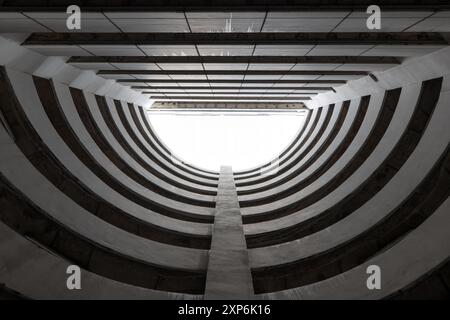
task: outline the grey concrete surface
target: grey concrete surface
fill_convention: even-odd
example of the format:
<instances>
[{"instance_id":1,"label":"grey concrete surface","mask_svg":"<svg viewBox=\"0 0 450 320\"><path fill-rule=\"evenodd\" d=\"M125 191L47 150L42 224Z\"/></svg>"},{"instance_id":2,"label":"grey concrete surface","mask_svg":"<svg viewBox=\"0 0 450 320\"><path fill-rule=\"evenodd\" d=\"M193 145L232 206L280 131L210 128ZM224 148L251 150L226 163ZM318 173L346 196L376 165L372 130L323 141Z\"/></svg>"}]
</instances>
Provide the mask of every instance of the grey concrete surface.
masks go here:
<instances>
[{"instance_id":1,"label":"grey concrete surface","mask_svg":"<svg viewBox=\"0 0 450 320\"><path fill-rule=\"evenodd\" d=\"M336 121L339 114L340 108L340 104L334 108L330 121L326 127L325 131L322 136L319 140L309 152L303 156L304 157L299 158L306 149L311 146L314 140L324 125L324 121L327 116L327 112L329 111L329 106L323 106L322 114L316 127L312 133L298 151L292 152L293 156L277 168L270 168L259 171L262 175L270 173L272 169L276 173L280 169L292 163L302 164L308 160L314 153L324 142L333 128L333 125ZM269 184L268 180L263 183L257 183L260 177L259 176L241 180L239 182L253 182L252 186L246 186L238 187L237 191L244 190L251 190L255 186L261 184L265 185ZM282 175L280 174L273 174L272 177L275 178ZM240 196L238 200L245 200L245 197Z\"/></svg>"},{"instance_id":2,"label":"grey concrete surface","mask_svg":"<svg viewBox=\"0 0 450 320\"><path fill-rule=\"evenodd\" d=\"M310 175L329 158L339 145L346 135L355 118L360 100L359 97L351 101L347 117L342 125L342 127L334 140L321 156L307 168L295 177L278 187L277 192L287 189L296 182L301 181ZM298 159L296 164L288 170L280 174L273 176L270 180L249 186L238 187L238 190L252 190L252 189L266 186L276 182L290 175L303 165L309 157L308 155L312 154L317 148L316 146L304 159ZM270 189L266 191L254 193L250 196L239 196L240 201L262 197L272 194L274 191Z\"/></svg>"},{"instance_id":3,"label":"grey concrete surface","mask_svg":"<svg viewBox=\"0 0 450 320\"><path fill-rule=\"evenodd\" d=\"M78 299L87 300L98 299L125 300L170 299L201 299L202 296L152 290L130 285L102 277L85 270L81 269L81 290L69 290L66 284L68 276L67 269L72 263L67 261L18 234L0 222L0 282L31 299L54 299L69 300Z\"/></svg>"},{"instance_id":4,"label":"grey concrete surface","mask_svg":"<svg viewBox=\"0 0 450 320\"><path fill-rule=\"evenodd\" d=\"M157 152L157 150L170 157L172 156L163 150L162 152L158 143L155 143L153 137L148 133L145 134L149 136L150 141L152 141L155 147L151 147L142 134L138 129L136 124L131 115L130 106L125 103L127 102L121 101L124 113L133 130L136 134L140 141L146 146L148 150L158 158L163 163L177 172L182 176L186 176L199 181L210 182L208 183L214 182L210 179L207 179L202 176L208 177L218 178L219 176L199 171L195 169L190 168L183 164L183 163L173 155L171 161L168 161ZM131 108L135 108L138 120L145 132L146 132L145 126L140 120L140 116L136 106L132 104ZM184 169L182 170L176 166L176 164L180 165ZM195 175L200 174L204 176Z\"/></svg>"},{"instance_id":5,"label":"grey concrete surface","mask_svg":"<svg viewBox=\"0 0 450 320\"><path fill-rule=\"evenodd\" d=\"M252 267L261 267L286 263L314 256L332 249L350 240L383 220L393 210L402 204L409 196L432 168L447 147L450 140L450 128L448 124L450 117L448 110L448 104L450 100L450 91L442 93L428 126L417 146L411 155L392 179L371 199L351 214L338 222L318 232L297 240L277 245L249 250L249 254ZM395 143L396 138L392 135L390 140L383 143L373 154L378 157L382 155L382 148L389 147L389 143ZM313 211L303 211L302 218L304 219L317 213ZM399 115L408 108L400 108L396 114ZM401 125L391 130L392 131L400 129ZM371 164L368 159L365 164ZM374 168L379 166L373 163ZM356 180L351 177L349 181ZM274 220L270 223L277 224ZM407 117L404 113L401 117ZM389 137L390 132L385 133Z\"/></svg>"},{"instance_id":6,"label":"grey concrete surface","mask_svg":"<svg viewBox=\"0 0 450 320\"><path fill-rule=\"evenodd\" d=\"M382 299L408 286L430 272L448 259L450 250L450 234L447 229L450 222L450 198L448 198L431 217L393 246L375 256L364 263L348 271L316 283L292 289L259 295L263 299L300 299L304 300L317 299ZM379 266L381 271L381 290L369 290L366 284L368 276L366 268L371 265Z\"/></svg>"},{"instance_id":7,"label":"grey concrete surface","mask_svg":"<svg viewBox=\"0 0 450 320\"><path fill-rule=\"evenodd\" d=\"M159 185L172 192L192 198L208 201L214 201L214 197L191 192L179 188L153 175L132 157L118 142L115 138L106 124L100 112L94 95L87 93L85 95L86 101L99 128L110 144L124 160L138 172L143 175L149 180ZM173 180L184 184L201 188L208 189L208 187L200 186L187 181L183 181L181 178L174 175L163 168L160 167L146 155L142 151L134 142L125 130L117 114L114 103L111 99L107 98L106 101L112 116L120 132L128 144L141 159L150 166L158 169L162 173ZM209 188L210 190L214 190L213 188Z\"/></svg>"},{"instance_id":8,"label":"grey concrete surface","mask_svg":"<svg viewBox=\"0 0 450 320\"><path fill-rule=\"evenodd\" d=\"M139 157L175 181L199 187L195 182L187 182L181 177L191 177L199 183L202 179L169 163L147 144L135 126L126 105L127 101L147 107L153 102L139 93L112 81L97 77L94 71L73 69L61 55L91 55L82 47L67 45L34 46L33 50L49 55L56 54L60 57L45 57L0 36L0 65L8 65L14 86L27 116L44 142L55 156L62 163L99 197L139 219L175 231L204 235L212 234L212 246L210 251L177 247L141 238L117 228L96 217L81 207L53 185L38 171L16 145L4 127L0 123L0 171L1 175L51 218L78 236L118 255L152 265L185 270L207 270L205 299L381 299L410 286L449 260L450 244L449 222L450 198L418 227L375 253L369 260L335 276L309 285L262 295L254 295L251 268L270 267L337 252L339 248L387 219L389 214L404 203L424 180L450 142L450 62L449 47L439 50L443 46L370 45L363 43L352 45L269 45L243 46L223 45L200 46L199 54L248 54L252 52L256 55L358 55L369 56L380 55L409 57L403 63L388 69L383 65L372 66L375 77L364 77L333 88L335 92L321 93L306 103L316 115L318 108L351 100L352 107L338 136L322 155L305 171L294 177L290 175L311 157L325 140L336 118L338 107L327 130L314 148L302 159L297 158L319 131L321 121L305 145L294 154L295 147L305 141L302 137L281 159L292 156L284 165L296 164L289 170L266 181L249 186L236 188L229 167L222 170L216 209L199 207L171 200L147 189L129 178L105 156L83 126L68 91L69 85L84 90L91 110L97 109L94 94L107 95L107 102L120 131ZM69 263L0 223L0 282L30 298L51 299L133 298L142 299L198 299L203 297L143 289L107 279L83 270L83 291L69 291L65 288L66 268ZM291 227L317 217L353 193L381 166L403 135L420 92L420 82L445 75L439 102L424 134L415 148L393 177L365 203L346 217L319 231L294 241L247 250L245 235L256 235ZM81 142L98 162L129 189L172 209L208 216L215 215L215 226L181 221L142 208L110 188L78 160L53 128L39 102L31 78L32 74L53 79L64 112ZM335 190L308 207L283 217L264 222L242 225L242 216L261 214L295 204L325 185L345 167L371 134L382 103L385 90L403 87L396 112L383 138L363 164ZM268 12L264 22L264 15L234 16L236 27L242 31L251 26L251 19L255 19L263 31L307 31L322 27L326 31L364 31L365 12L324 12L311 12L307 15L297 12L280 13ZM161 31L168 18L176 18L175 29L191 24L195 29L222 33L228 14L173 16L144 16L148 20L135 23L140 13L128 13L88 15L87 31L116 30L105 17L113 20L127 32L142 27L148 31ZM328 159L352 123L360 96L371 95L371 101L363 124L346 152L312 184L296 193L267 204L240 209L238 200L254 200L283 193L310 176L314 170ZM435 13L419 10L406 13L384 12L386 20L382 31L450 31L448 21L449 11ZM32 13L33 22L20 12L0 14L0 26L9 31L43 31L42 24L59 31L63 26L63 19L48 13ZM83 46L95 54L102 55L184 54L197 55L194 46L163 47L156 45ZM97 111L95 120L124 160L162 188L190 198L213 201L215 197L200 195L175 186L151 174L122 149ZM120 99L131 128L148 150L177 173L172 174L144 154L128 135L117 114L112 99ZM382 271L382 290L368 290L366 267L372 264L380 266ZM237 197L237 191L267 186L288 176L290 181L265 191ZM332 66L333 70L357 69L363 65L348 66L342 64ZM257 176L242 181L257 182ZM268 64L257 66L267 70L271 68ZM175 69L168 63L162 70ZM292 64L293 71L304 66ZM264 171L269 171L277 165L277 161ZM307 89L307 85L297 84L299 89ZM253 66L247 65L243 69L253 70ZM157 83L157 79L148 79L149 83ZM324 109L320 121L326 117ZM332 79L323 77L314 80Z\"/></svg>"},{"instance_id":9,"label":"grey concrete surface","mask_svg":"<svg viewBox=\"0 0 450 320\"><path fill-rule=\"evenodd\" d=\"M403 131L406 127L411 116L414 108L410 107L415 105L418 96L420 92L420 85L416 85L402 90L396 111L387 131L378 145L361 167L348 179L335 190L311 206L300 211L299 215L303 212L312 212L312 208L320 210L326 201L338 201L353 190L371 174L381 163L400 138ZM361 145L361 137L364 141L370 133L364 125L358 133L350 146L337 162L323 175L311 184L299 192L268 204L247 208L243 208L242 213L244 215L256 214L274 209L280 208L286 205L297 201L310 194L325 184L344 168L344 166L353 156L359 149Z\"/></svg>"},{"instance_id":10,"label":"grey concrete surface","mask_svg":"<svg viewBox=\"0 0 450 320\"><path fill-rule=\"evenodd\" d=\"M299 128L297 132L294 136L291 142L280 152L280 155L277 155L270 163L273 163L279 159L284 158L285 154L289 153L294 144L295 139L302 133L304 125L305 127L306 125L306 120L308 115L313 113L312 112L312 111L306 108L305 109L305 118L302 122L302 124ZM265 164L260 164L248 169L241 171L235 171L234 174L235 177L242 177L248 174L248 173L252 173L259 172ZM282 154L283 154L283 156L279 156Z\"/></svg>"},{"instance_id":11,"label":"grey concrete surface","mask_svg":"<svg viewBox=\"0 0 450 320\"><path fill-rule=\"evenodd\" d=\"M147 156L136 144L130 137L126 131L119 117L113 101L107 98L106 101L109 107L112 116L115 121L118 128L127 141L130 146L136 151L138 155L153 167L157 168L167 176L176 181L182 182L184 184L189 186L193 186L199 189L211 191L216 191L216 188L204 186L184 180L182 176L185 176L200 182L207 182L211 183L211 181L191 174L186 173L174 166L174 164L163 159L161 159L168 167L181 175L181 177L176 176L165 169L161 167ZM139 134L137 129L134 124L129 113L128 107L121 102L126 117L131 127L139 138ZM203 196L199 194L196 194L196 197L209 201L214 201L214 196ZM151 149L150 147L144 139L139 139L146 147ZM161 158L158 155L157 158Z\"/></svg>"},{"instance_id":12,"label":"grey concrete surface","mask_svg":"<svg viewBox=\"0 0 450 320\"><path fill-rule=\"evenodd\" d=\"M231 167L221 167L218 192L216 206L216 212L207 272L206 286L205 291L205 299L211 300L214 299L249 299L254 298L253 284L250 271L248 255L242 224L242 220L232 173Z\"/></svg>"},{"instance_id":13,"label":"grey concrete surface","mask_svg":"<svg viewBox=\"0 0 450 320\"><path fill-rule=\"evenodd\" d=\"M179 159L176 155L166 151L160 145L160 144L164 146L169 150L170 150L158 136L151 124L150 118L146 112L146 119L148 124L152 130L154 135L157 137L158 141L155 140L148 130L145 124L144 125L144 120L141 116L141 114L138 109L138 106L134 105L133 106L136 110L137 117L145 133L156 148L160 152L166 156L170 158L171 157L175 159L176 163L186 169L186 172L190 173L199 174L208 177L214 178L218 178L218 174L204 172L195 167L189 167ZM196 175L196 179L200 179ZM153 148L150 149L153 150Z\"/></svg>"},{"instance_id":14,"label":"grey concrete surface","mask_svg":"<svg viewBox=\"0 0 450 320\"><path fill-rule=\"evenodd\" d=\"M19 72L9 71L10 79L15 88L14 89L24 111L38 133L59 160L81 181L99 196L125 211L144 221L163 226L169 229L192 233L210 234L210 226L202 224L193 224L170 218L139 206L118 193L102 181L79 160L62 140L46 116L38 97L31 77ZM107 162L106 158L85 130L70 99L64 99L64 93L69 94L67 87L56 83L55 88L66 116L71 121L77 121L73 127L81 142L85 144L93 156L118 179L134 190L146 197L162 203L169 203L168 199L150 191L128 178L111 163ZM176 207L180 210L188 210L188 207L181 203ZM174 202L169 202L172 206L177 204Z\"/></svg>"},{"instance_id":15,"label":"grey concrete surface","mask_svg":"<svg viewBox=\"0 0 450 320\"><path fill-rule=\"evenodd\" d=\"M104 247L115 253L154 265L169 266L175 268L191 270L206 270L208 251L203 250L191 249L168 245L142 238L119 229L94 216L75 203L42 176L21 152L2 126L0 126L0 143L2 151L0 155L0 171L7 180L37 206L46 212L52 219L76 233L85 239Z\"/></svg>"},{"instance_id":16,"label":"grey concrete surface","mask_svg":"<svg viewBox=\"0 0 450 320\"><path fill-rule=\"evenodd\" d=\"M108 159L87 131L80 118L76 110L72 99L71 99L69 90L67 86L58 83L54 83L56 93L60 102L62 110L72 129L77 136L79 140L86 148L98 163L108 170L111 175L120 182L136 193L148 198L152 199L152 192L135 181L125 174ZM177 229L177 225L185 223L177 219L173 219L150 210L143 208L136 204L130 201L104 184L101 191L100 189L97 194L102 195L112 203L116 204L119 201L123 201L124 207L130 214L134 214L138 218L171 229L182 231L185 228ZM200 224L195 224L190 227L192 232L203 234L211 234L211 227Z\"/></svg>"},{"instance_id":17,"label":"grey concrete surface","mask_svg":"<svg viewBox=\"0 0 450 320\"><path fill-rule=\"evenodd\" d=\"M311 118L309 122L306 127L306 129L298 140L283 156L276 158L272 161L271 165L261 170L258 170L258 172L264 171L268 171L272 169L277 166L280 168L284 166L284 164L280 165L278 163L292 154L298 145L302 143L306 137L313 124L314 121L318 115L318 111L317 108L311 111L312 113ZM252 181L252 178L248 178L248 176L254 175L254 171L253 173L243 174L238 176L239 178L239 182L244 181L248 181L246 180ZM245 187L237 187L237 190L241 190L241 188L247 188ZM299 133L301 133L300 130Z\"/></svg>"},{"instance_id":18,"label":"grey concrete surface","mask_svg":"<svg viewBox=\"0 0 450 320\"><path fill-rule=\"evenodd\" d=\"M135 190L142 195L173 208L179 210L198 214L213 215L213 208L206 208L183 203L168 199L142 186L133 180L117 168L103 153L89 135L81 121L73 104L68 87L64 85L55 83L55 89L62 108L70 121L78 121L71 126L80 136L80 140L86 145L93 156L95 156L101 165L109 170L118 179L124 181L127 186ZM159 179L155 179L133 159L128 154L118 143L107 128L99 113L98 108L94 108L91 104L96 103L95 98L91 95L87 93L86 98L89 107L98 124L106 138L117 151L127 162L134 169L141 174L147 177L151 181L165 185L169 190L173 191L179 189L167 183L162 184ZM18 88L30 82L24 74L16 73L21 78L16 81ZM10 72L11 81L14 81L15 73ZM67 163L67 167L73 163L78 163L75 159ZM33 102L29 102L30 108L35 103L39 103L39 100ZM27 106L24 96L21 102L24 106ZM27 87L28 91L32 92L32 87ZM43 127L43 130L50 130ZM55 140L54 136L50 141ZM16 91L20 96L20 91Z\"/></svg>"}]
</instances>

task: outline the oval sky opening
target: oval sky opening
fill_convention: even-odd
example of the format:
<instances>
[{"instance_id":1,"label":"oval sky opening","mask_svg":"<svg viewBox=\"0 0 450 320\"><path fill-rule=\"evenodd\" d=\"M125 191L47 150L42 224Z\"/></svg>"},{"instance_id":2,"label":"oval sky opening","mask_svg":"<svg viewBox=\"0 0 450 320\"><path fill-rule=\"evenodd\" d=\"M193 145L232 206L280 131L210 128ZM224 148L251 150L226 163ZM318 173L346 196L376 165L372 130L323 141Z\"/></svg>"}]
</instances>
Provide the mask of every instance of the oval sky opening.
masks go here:
<instances>
[{"instance_id":1,"label":"oval sky opening","mask_svg":"<svg viewBox=\"0 0 450 320\"><path fill-rule=\"evenodd\" d=\"M238 171L253 168L271 161L289 145L303 125L306 113L302 112L275 112L271 113L251 112L236 112L228 113L212 112L208 113L190 112L149 112L149 119L157 135L173 154L185 162L207 170L219 171L221 165L227 165L232 166L234 171Z\"/></svg>"}]
</instances>

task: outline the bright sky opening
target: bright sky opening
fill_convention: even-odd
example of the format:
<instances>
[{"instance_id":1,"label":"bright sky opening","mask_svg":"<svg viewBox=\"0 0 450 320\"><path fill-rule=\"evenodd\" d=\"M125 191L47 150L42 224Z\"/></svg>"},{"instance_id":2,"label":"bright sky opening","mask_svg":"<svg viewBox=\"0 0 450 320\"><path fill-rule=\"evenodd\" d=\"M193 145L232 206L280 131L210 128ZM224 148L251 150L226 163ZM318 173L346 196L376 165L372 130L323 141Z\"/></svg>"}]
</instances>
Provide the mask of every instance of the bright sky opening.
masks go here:
<instances>
[{"instance_id":1,"label":"bright sky opening","mask_svg":"<svg viewBox=\"0 0 450 320\"><path fill-rule=\"evenodd\" d=\"M157 135L176 156L186 162L205 169L218 171L221 165L231 165L234 171L249 169L273 160L289 145L303 125L305 117L304 113L286 112L246 112L219 113L213 112L202 114L194 112L150 112L149 118Z\"/></svg>"}]
</instances>

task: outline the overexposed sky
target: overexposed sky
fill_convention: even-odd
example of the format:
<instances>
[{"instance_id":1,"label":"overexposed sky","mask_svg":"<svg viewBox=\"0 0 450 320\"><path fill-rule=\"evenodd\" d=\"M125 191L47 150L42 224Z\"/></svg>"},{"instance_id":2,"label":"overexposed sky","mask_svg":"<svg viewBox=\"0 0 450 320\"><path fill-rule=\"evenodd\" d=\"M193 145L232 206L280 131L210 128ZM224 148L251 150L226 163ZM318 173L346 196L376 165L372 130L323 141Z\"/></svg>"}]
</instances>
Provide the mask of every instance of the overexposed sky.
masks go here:
<instances>
[{"instance_id":1,"label":"overexposed sky","mask_svg":"<svg viewBox=\"0 0 450 320\"><path fill-rule=\"evenodd\" d=\"M305 117L300 114L290 113L270 114L236 115L207 113L206 115L199 115L194 112L175 113L167 112L160 114L153 112L149 114L150 121L159 137L173 153L183 160L189 163L205 169L219 170L221 165L231 165L235 171L251 168L270 161L289 145L303 124Z\"/></svg>"}]
</instances>

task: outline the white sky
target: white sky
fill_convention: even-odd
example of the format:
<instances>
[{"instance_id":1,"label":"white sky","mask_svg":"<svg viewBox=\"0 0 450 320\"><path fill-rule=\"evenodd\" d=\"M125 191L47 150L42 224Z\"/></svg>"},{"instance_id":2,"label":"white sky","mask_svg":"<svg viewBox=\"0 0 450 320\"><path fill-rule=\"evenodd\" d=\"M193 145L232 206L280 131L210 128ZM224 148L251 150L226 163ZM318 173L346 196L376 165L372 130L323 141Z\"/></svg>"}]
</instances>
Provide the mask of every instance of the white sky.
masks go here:
<instances>
[{"instance_id":1,"label":"white sky","mask_svg":"<svg viewBox=\"0 0 450 320\"><path fill-rule=\"evenodd\" d=\"M231 165L235 171L251 168L271 161L284 149L288 146L302 126L304 121L304 116L300 114L240 115L211 115L211 113L204 115L196 115L192 113L181 114L177 113L169 114L170 112L159 114L153 112L148 115L156 133L171 151L180 158L189 163L205 169L219 170L221 165Z\"/></svg>"}]
</instances>

